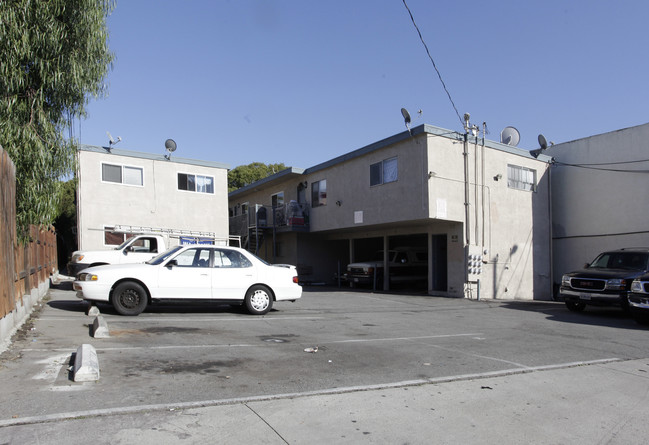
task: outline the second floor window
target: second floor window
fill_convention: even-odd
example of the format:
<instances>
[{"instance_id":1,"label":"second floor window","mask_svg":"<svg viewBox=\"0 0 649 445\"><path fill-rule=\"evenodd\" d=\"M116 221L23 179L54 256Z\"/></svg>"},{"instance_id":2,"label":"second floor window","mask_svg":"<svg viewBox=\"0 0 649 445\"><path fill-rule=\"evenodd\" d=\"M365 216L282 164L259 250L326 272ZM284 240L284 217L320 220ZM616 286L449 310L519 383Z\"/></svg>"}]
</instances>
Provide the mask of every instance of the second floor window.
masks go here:
<instances>
[{"instance_id":1,"label":"second floor window","mask_svg":"<svg viewBox=\"0 0 649 445\"><path fill-rule=\"evenodd\" d=\"M143 186L143 169L139 167L133 167L111 164L102 164L102 181L107 182L130 185Z\"/></svg>"},{"instance_id":2,"label":"second floor window","mask_svg":"<svg viewBox=\"0 0 649 445\"><path fill-rule=\"evenodd\" d=\"M370 186L373 186L397 181L398 177L398 161L396 156L370 165Z\"/></svg>"},{"instance_id":3,"label":"second floor window","mask_svg":"<svg viewBox=\"0 0 649 445\"><path fill-rule=\"evenodd\" d=\"M274 208L283 207L284 203L284 192L278 192L278 193L271 195L271 202L272 208Z\"/></svg>"},{"instance_id":4,"label":"second floor window","mask_svg":"<svg viewBox=\"0 0 649 445\"><path fill-rule=\"evenodd\" d=\"M326 179L324 180L316 181L311 184L312 188L312 207L316 207L326 205L327 196L326 183Z\"/></svg>"},{"instance_id":5,"label":"second floor window","mask_svg":"<svg viewBox=\"0 0 649 445\"><path fill-rule=\"evenodd\" d=\"M178 173L178 189L181 190L213 194L214 192L214 178L209 176L197 175L192 174Z\"/></svg>"},{"instance_id":6,"label":"second floor window","mask_svg":"<svg viewBox=\"0 0 649 445\"><path fill-rule=\"evenodd\" d=\"M536 171L534 170L523 167L509 164L507 167L508 173L508 180L507 184L509 188L528 191L536 191Z\"/></svg>"}]
</instances>

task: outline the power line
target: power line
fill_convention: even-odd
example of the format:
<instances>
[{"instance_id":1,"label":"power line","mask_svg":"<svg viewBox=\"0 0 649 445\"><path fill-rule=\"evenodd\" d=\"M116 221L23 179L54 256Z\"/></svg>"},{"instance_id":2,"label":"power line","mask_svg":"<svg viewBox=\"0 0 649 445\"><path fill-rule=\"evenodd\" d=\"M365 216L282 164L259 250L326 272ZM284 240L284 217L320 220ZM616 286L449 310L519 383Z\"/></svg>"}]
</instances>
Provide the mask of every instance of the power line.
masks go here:
<instances>
[{"instance_id":1,"label":"power line","mask_svg":"<svg viewBox=\"0 0 649 445\"><path fill-rule=\"evenodd\" d=\"M612 172L635 173L649 173L649 170L634 170L622 169L604 168L594 167L590 165L613 165L613 163L609 164L575 164L563 163L555 160L554 163L555 165L572 167L585 169L590 170L607 171ZM622 162L619 164L629 163L633 163L631 162ZM636 162L646 162L644 161L633 161Z\"/></svg>"},{"instance_id":2,"label":"power line","mask_svg":"<svg viewBox=\"0 0 649 445\"><path fill-rule=\"evenodd\" d=\"M415 21L412 13L405 0L402 0L404 5L408 12L410 16L412 22L426 51L427 54L431 62L448 97L451 103L462 126L464 126L464 121L460 115L447 87L441 76L439 69L438 69L434 60L431 55L427 45L424 40L422 35Z\"/></svg>"}]
</instances>

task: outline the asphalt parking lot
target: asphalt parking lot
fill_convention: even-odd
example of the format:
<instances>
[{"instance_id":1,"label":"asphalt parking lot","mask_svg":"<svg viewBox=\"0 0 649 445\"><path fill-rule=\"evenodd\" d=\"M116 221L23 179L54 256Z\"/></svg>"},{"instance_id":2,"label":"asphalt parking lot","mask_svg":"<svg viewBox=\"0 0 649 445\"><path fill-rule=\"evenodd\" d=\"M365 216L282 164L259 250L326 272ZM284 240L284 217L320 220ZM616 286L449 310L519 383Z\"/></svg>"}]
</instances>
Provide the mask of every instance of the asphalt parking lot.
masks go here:
<instances>
[{"instance_id":1,"label":"asphalt parking lot","mask_svg":"<svg viewBox=\"0 0 649 445\"><path fill-rule=\"evenodd\" d=\"M233 405L240 401L290 399L314 395L346 394L351 398L369 392L516 375L531 375L553 369L577 370L596 364L618 363L649 358L646 329L636 324L630 317L616 309L589 309L583 313L570 313L561 302L480 301L340 289L306 288L301 301L278 303L267 316L250 316L244 309L227 306L193 305L155 305L137 317L118 316L110 306L98 306L110 329L110 338L92 338L92 317L86 315L87 306L77 298L66 282L50 290L50 296L0 357L1 399L13 402L0 404L0 426L42 422L59 417L76 418L123 412ZM102 376L95 382L78 383L71 380L69 370L74 352L83 343L96 347ZM487 385L476 385L477 392L493 389Z\"/></svg>"}]
</instances>

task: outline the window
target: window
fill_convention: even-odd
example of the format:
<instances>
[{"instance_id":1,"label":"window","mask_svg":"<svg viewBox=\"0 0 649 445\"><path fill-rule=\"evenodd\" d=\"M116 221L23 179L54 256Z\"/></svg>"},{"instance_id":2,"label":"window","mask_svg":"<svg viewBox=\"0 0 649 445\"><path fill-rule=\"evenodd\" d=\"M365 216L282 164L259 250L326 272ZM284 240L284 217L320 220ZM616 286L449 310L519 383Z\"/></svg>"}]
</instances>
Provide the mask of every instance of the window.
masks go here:
<instances>
[{"instance_id":1,"label":"window","mask_svg":"<svg viewBox=\"0 0 649 445\"><path fill-rule=\"evenodd\" d=\"M322 206L326 205L327 196L326 183L326 179L324 180L316 181L311 184L312 186L311 196L312 202L312 207Z\"/></svg>"},{"instance_id":2,"label":"window","mask_svg":"<svg viewBox=\"0 0 649 445\"><path fill-rule=\"evenodd\" d=\"M181 253L174 258L178 267L209 267L210 249L204 248L197 248L193 249L189 249Z\"/></svg>"},{"instance_id":3,"label":"window","mask_svg":"<svg viewBox=\"0 0 649 445\"><path fill-rule=\"evenodd\" d=\"M370 186L378 185L397 181L398 177L398 164L397 157L393 157L374 164L370 164Z\"/></svg>"},{"instance_id":4,"label":"window","mask_svg":"<svg viewBox=\"0 0 649 445\"><path fill-rule=\"evenodd\" d=\"M129 247L133 252L150 253L158 253L157 242L157 238L139 238Z\"/></svg>"},{"instance_id":5,"label":"window","mask_svg":"<svg viewBox=\"0 0 649 445\"><path fill-rule=\"evenodd\" d=\"M283 207L284 203L284 192L278 192L278 193L271 195L271 200L272 208L274 208Z\"/></svg>"},{"instance_id":6,"label":"window","mask_svg":"<svg viewBox=\"0 0 649 445\"><path fill-rule=\"evenodd\" d=\"M531 191L536 191L536 171L527 168L514 165L507 165L508 173L508 187L520 190Z\"/></svg>"},{"instance_id":7,"label":"window","mask_svg":"<svg viewBox=\"0 0 649 445\"><path fill-rule=\"evenodd\" d=\"M188 191L213 194L214 192L214 178L209 176L197 175L192 174L178 173L178 189Z\"/></svg>"},{"instance_id":8,"label":"window","mask_svg":"<svg viewBox=\"0 0 649 445\"><path fill-rule=\"evenodd\" d=\"M108 246L112 245L117 246L121 245L124 241L131 236L131 234L123 233L113 232L114 227L104 227L104 244Z\"/></svg>"},{"instance_id":9,"label":"window","mask_svg":"<svg viewBox=\"0 0 649 445\"><path fill-rule=\"evenodd\" d=\"M102 181L130 185L143 186L143 169L138 167L133 167L110 164L102 164Z\"/></svg>"},{"instance_id":10,"label":"window","mask_svg":"<svg viewBox=\"0 0 649 445\"><path fill-rule=\"evenodd\" d=\"M252 263L245 256L239 252L226 250L215 250L214 263L214 268L245 268L252 267Z\"/></svg>"}]
</instances>

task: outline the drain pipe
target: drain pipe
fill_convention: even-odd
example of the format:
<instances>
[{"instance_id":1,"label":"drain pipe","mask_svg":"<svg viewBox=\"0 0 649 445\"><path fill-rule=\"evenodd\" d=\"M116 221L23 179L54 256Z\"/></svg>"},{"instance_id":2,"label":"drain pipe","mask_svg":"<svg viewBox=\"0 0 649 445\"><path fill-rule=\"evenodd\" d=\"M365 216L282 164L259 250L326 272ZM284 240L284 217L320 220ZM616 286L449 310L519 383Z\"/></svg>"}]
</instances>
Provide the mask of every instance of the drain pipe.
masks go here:
<instances>
[{"instance_id":1,"label":"drain pipe","mask_svg":"<svg viewBox=\"0 0 649 445\"><path fill-rule=\"evenodd\" d=\"M470 117L469 112L464 114L465 124L465 129L463 146L464 168L464 173L465 203L464 201L465 209L465 234L466 238L465 242L467 246L470 245L470 217L469 200L470 196L469 183L469 170L468 147L469 121Z\"/></svg>"}]
</instances>

